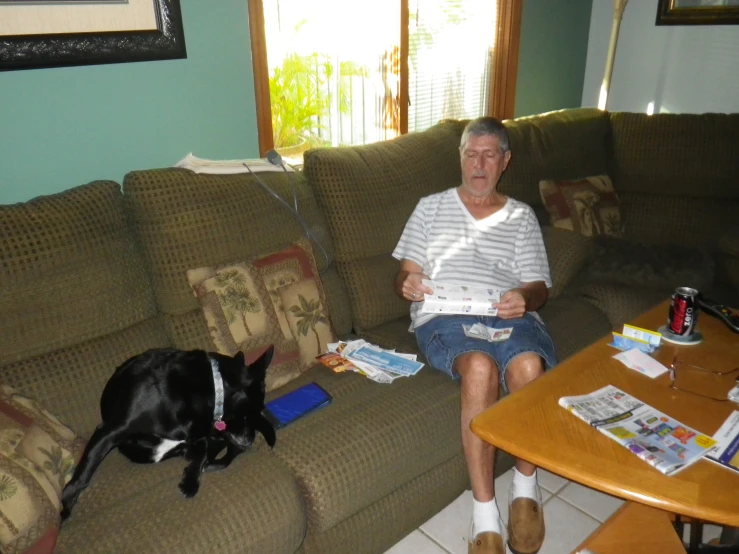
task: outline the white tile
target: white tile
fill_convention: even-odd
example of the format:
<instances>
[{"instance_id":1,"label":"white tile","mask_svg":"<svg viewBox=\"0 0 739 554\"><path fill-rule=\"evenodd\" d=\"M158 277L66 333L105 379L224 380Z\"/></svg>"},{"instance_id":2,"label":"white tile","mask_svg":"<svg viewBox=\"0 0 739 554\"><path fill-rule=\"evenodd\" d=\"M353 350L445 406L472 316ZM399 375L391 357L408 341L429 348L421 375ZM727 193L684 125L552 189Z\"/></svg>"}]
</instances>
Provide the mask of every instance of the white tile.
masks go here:
<instances>
[{"instance_id":1,"label":"white tile","mask_svg":"<svg viewBox=\"0 0 739 554\"><path fill-rule=\"evenodd\" d=\"M445 508L422 525L420 530L446 549L451 554L466 554L468 537L471 519L473 498L471 490L467 490Z\"/></svg>"},{"instance_id":2,"label":"white tile","mask_svg":"<svg viewBox=\"0 0 739 554\"><path fill-rule=\"evenodd\" d=\"M417 530L412 532L384 553L386 554L447 554L444 550L421 532Z\"/></svg>"},{"instance_id":3,"label":"white tile","mask_svg":"<svg viewBox=\"0 0 739 554\"><path fill-rule=\"evenodd\" d=\"M569 554L593 532L601 524L597 521L556 497L552 497L544 506L544 513L546 532L544 543L538 554Z\"/></svg>"},{"instance_id":4,"label":"white tile","mask_svg":"<svg viewBox=\"0 0 739 554\"><path fill-rule=\"evenodd\" d=\"M550 493L555 494L566 485L569 481L555 474L539 468L537 471L538 482L542 488L548 490Z\"/></svg>"},{"instance_id":5,"label":"white tile","mask_svg":"<svg viewBox=\"0 0 739 554\"><path fill-rule=\"evenodd\" d=\"M557 494L558 498L563 499L599 521L603 522L611 516L624 502L623 500L584 486L574 482L570 482Z\"/></svg>"}]
</instances>

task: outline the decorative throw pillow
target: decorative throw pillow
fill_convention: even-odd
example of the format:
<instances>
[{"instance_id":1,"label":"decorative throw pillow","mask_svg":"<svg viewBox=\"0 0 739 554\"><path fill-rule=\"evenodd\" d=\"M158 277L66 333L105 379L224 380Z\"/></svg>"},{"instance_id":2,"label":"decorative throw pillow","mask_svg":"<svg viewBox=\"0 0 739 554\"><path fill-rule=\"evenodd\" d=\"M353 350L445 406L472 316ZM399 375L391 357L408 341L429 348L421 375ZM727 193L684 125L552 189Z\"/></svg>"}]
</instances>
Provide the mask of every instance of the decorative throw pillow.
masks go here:
<instances>
[{"instance_id":1,"label":"decorative throw pillow","mask_svg":"<svg viewBox=\"0 0 739 554\"><path fill-rule=\"evenodd\" d=\"M60 525L61 492L71 478L75 464L81 456L85 443L54 416L40 407L34 401L19 395L10 387L2 385L0 389L0 515L0 551L6 554L33 553L51 553L55 546Z\"/></svg>"},{"instance_id":2,"label":"decorative throw pillow","mask_svg":"<svg viewBox=\"0 0 739 554\"><path fill-rule=\"evenodd\" d=\"M607 175L599 175L576 180L565 181L543 180L539 183L540 195L550 217L553 226L574 231L586 236L602 235L623 236L623 227L621 218L619 201L610 179Z\"/></svg>"},{"instance_id":3,"label":"decorative throw pillow","mask_svg":"<svg viewBox=\"0 0 739 554\"><path fill-rule=\"evenodd\" d=\"M188 281L201 305L211 337L217 351L232 356L239 351L244 352L247 362L252 361L271 344L275 346L275 354L269 367L266 380L266 391L272 390L284 384L300 373L299 354L296 340L291 336L285 338L271 300L261 276L251 264L243 262L216 267L205 267L187 271Z\"/></svg>"},{"instance_id":4,"label":"decorative throw pillow","mask_svg":"<svg viewBox=\"0 0 739 554\"><path fill-rule=\"evenodd\" d=\"M330 321L330 315L327 310L327 303L324 289L319 276L310 240L302 238L290 247L252 262L263 278L279 320L281 329L286 339L297 339L301 354L301 369L305 370L315 364L315 356L325 352L326 342L332 342L337 339ZM318 342L320 351L315 353L314 342L307 346L303 339L305 335L300 335L290 322L290 317L295 318L295 312L288 311L295 305L297 298L293 293L288 295L289 305L285 305L282 291L302 282L302 286L290 290L299 290L307 294L306 298L316 299L317 304L309 306L315 316L317 309L322 314L323 320L318 327L324 340Z\"/></svg>"},{"instance_id":5,"label":"decorative throw pillow","mask_svg":"<svg viewBox=\"0 0 739 554\"><path fill-rule=\"evenodd\" d=\"M312 279L306 279L278 289L287 322L292 334L298 341L302 367L309 367L314 364L317 356L327 351L327 342L335 342L336 338L331 328L324 303L322 302L316 280Z\"/></svg>"}]
</instances>

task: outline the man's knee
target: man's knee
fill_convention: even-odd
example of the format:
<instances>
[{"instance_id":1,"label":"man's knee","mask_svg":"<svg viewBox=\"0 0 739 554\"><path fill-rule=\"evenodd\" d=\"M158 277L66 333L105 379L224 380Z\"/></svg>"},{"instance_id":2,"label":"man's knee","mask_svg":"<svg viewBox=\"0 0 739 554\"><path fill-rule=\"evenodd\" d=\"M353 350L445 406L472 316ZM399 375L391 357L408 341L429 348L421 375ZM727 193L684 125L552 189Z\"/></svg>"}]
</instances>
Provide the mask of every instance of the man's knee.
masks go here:
<instances>
[{"instance_id":1,"label":"man's knee","mask_svg":"<svg viewBox=\"0 0 739 554\"><path fill-rule=\"evenodd\" d=\"M468 352L457 357L454 363L454 371L459 374L463 382L468 381L472 381L477 382L482 381L498 383L498 369L496 364L492 357L482 352Z\"/></svg>"},{"instance_id":2,"label":"man's knee","mask_svg":"<svg viewBox=\"0 0 739 554\"><path fill-rule=\"evenodd\" d=\"M540 377L544 372L544 363L541 357L537 353L531 352L525 352L514 357L509 363L505 375L508 388L512 390L516 388L524 385Z\"/></svg>"}]
</instances>

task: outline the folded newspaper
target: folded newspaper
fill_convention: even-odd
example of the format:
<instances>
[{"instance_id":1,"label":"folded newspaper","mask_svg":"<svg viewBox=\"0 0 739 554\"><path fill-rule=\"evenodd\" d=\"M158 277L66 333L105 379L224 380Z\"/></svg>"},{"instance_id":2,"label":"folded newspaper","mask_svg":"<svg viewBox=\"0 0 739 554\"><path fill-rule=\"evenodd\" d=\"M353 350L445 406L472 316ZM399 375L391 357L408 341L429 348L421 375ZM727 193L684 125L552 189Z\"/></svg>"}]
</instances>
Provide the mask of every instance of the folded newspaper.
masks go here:
<instances>
[{"instance_id":1,"label":"folded newspaper","mask_svg":"<svg viewBox=\"0 0 739 554\"><path fill-rule=\"evenodd\" d=\"M739 411L734 411L726 420L713 437L718 443L716 449L710 453L706 455L706 458L727 468L739 472Z\"/></svg>"},{"instance_id":2,"label":"folded newspaper","mask_svg":"<svg viewBox=\"0 0 739 554\"><path fill-rule=\"evenodd\" d=\"M558 400L560 405L607 436L620 444L665 475L673 475L696 461L714 449L717 443L714 439L688 427L610 384L587 395L563 397Z\"/></svg>"},{"instance_id":3,"label":"folded newspaper","mask_svg":"<svg viewBox=\"0 0 739 554\"><path fill-rule=\"evenodd\" d=\"M425 279L421 282L433 290L433 294L425 294L421 309L421 313L448 314L463 314L497 316L497 309L492 306L500 301L501 293L500 289L437 282L432 280Z\"/></svg>"},{"instance_id":4,"label":"folded newspaper","mask_svg":"<svg viewBox=\"0 0 739 554\"><path fill-rule=\"evenodd\" d=\"M416 374L425 364L418 362L416 354L406 354L384 349L361 339L351 341L332 343L327 344L328 352L317 357L319 361L337 373L349 370L363 374L370 379L379 383L390 383L398 377L411 376Z\"/></svg>"}]
</instances>

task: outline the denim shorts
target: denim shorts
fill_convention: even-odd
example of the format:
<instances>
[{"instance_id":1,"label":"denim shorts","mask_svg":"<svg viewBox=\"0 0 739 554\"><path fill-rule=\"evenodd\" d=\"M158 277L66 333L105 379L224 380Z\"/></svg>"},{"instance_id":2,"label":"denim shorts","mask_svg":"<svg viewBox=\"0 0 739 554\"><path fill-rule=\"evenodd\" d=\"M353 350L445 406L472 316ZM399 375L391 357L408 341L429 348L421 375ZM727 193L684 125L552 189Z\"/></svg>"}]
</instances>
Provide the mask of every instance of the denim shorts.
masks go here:
<instances>
[{"instance_id":1,"label":"denim shorts","mask_svg":"<svg viewBox=\"0 0 739 554\"><path fill-rule=\"evenodd\" d=\"M414 330L420 351L432 367L443 371L457 380L460 376L453 371L454 360L460 355L471 352L482 352L490 355L498 367L500 384L506 392L505 373L511 360L519 354L531 352L539 355L545 363L545 370L553 367L557 362L553 343L544 324L530 313L526 313L522 318L506 319L491 316L439 315ZM462 325L472 325L478 322L490 328L513 328L509 339L497 342L491 342L466 336Z\"/></svg>"}]
</instances>

